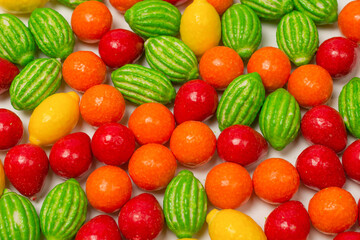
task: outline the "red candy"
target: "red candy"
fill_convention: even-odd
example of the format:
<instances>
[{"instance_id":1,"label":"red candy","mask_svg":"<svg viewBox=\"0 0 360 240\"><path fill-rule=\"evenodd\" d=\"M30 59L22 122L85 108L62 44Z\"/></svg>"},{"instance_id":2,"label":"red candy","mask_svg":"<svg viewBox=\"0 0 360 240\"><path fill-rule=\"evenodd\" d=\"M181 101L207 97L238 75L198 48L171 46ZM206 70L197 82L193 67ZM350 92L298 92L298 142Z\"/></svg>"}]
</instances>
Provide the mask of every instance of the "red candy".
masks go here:
<instances>
[{"instance_id":1,"label":"red candy","mask_svg":"<svg viewBox=\"0 0 360 240\"><path fill-rule=\"evenodd\" d=\"M19 74L19 70L16 65L13 64L5 59L1 58L0 59L0 95L9 89L14 78Z\"/></svg>"},{"instance_id":2,"label":"red candy","mask_svg":"<svg viewBox=\"0 0 360 240\"><path fill-rule=\"evenodd\" d=\"M48 172L49 166L48 158L45 152L39 147L35 145L29 144L23 144L14 147L8 152L5 158L4 162L4 166L5 174L12 184L19 192L25 196L29 197L33 200L37 199L35 195L40 192Z\"/></svg>"},{"instance_id":3,"label":"red candy","mask_svg":"<svg viewBox=\"0 0 360 240\"><path fill-rule=\"evenodd\" d=\"M177 93L175 100L174 107L174 114L177 124L180 124L186 121L192 120L197 121L203 121L211 117L215 113L218 103L218 96L216 90L212 86L201 80L192 80L182 85Z\"/></svg>"},{"instance_id":4,"label":"red candy","mask_svg":"<svg viewBox=\"0 0 360 240\"><path fill-rule=\"evenodd\" d=\"M309 234L310 230L310 219L308 214L302 203L298 201L290 201L281 205L271 212L266 220L264 229L268 240L306 240Z\"/></svg>"},{"instance_id":5,"label":"red candy","mask_svg":"<svg viewBox=\"0 0 360 240\"><path fill-rule=\"evenodd\" d=\"M348 177L359 183L360 183L360 140L357 140L350 145L348 147L344 152L342 158L342 163L345 171Z\"/></svg>"},{"instance_id":6,"label":"red candy","mask_svg":"<svg viewBox=\"0 0 360 240\"><path fill-rule=\"evenodd\" d=\"M122 65L133 63L139 59L143 52L144 40L133 32L123 29L117 29L107 32L101 39L99 45L99 53L102 59L106 65L112 68L118 68L124 66Z\"/></svg>"},{"instance_id":7,"label":"red candy","mask_svg":"<svg viewBox=\"0 0 360 240\"><path fill-rule=\"evenodd\" d=\"M345 184L346 178L344 170L338 157L335 152L331 149L327 147L320 145L314 145L305 149L298 157L296 163L296 168L299 173L301 181L307 186L314 189L322 189L330 187L341 187Z\"/></svg>"},{"instance_id":8,"label":"red candy","mask_svg":"<svg viewBox=\"0 0 360 240\"><path fill-rule=\"evenodd\" d=\"M114 219L111 217L107 215L99 215L89 221L81 227L76 236L75 240L122 240L121 235L118 227Z\"/></svg>"},{"instance_id":9,"label":"red candy","mask_svg":"<svg viewBox=\"0 0 360 240\"><path fill-rule=\"evenodd\" d=\"M307 112L303 117L301 121L301 128L302 134L306 140L313 144L318 144L326 146L332 149L336 152L340 152L345 149L347 142L347 134L346 130L345 125L341 116L336 110L328 106L324 105L320 105L313 108Z\"/></svg>"},{"instance_id":10,"label":"red candy","mask_svg":"<svg viewBox=\"0 0 360 240\"><path fill-rule=\"evenodd\" d=\"M94 156L100 161L108 165L113 165L117 166L128 162L133 153L135 149L135 139L134 135L130 129L123 125L118 123L110 123L103 125L97 129L93 136L91 145Z\"/></svg>"},{"instance_id":11,"label":"red candy","mask_svg":"<svg viewBox=\"0 0 360 240\"><path fill-rule=\"evenodd\" d=\"M266 141L261 134L257 132L253 129L247 126L241 125L235 125L225 129L218 137L217 148L218 153L220 158L225 161L234 162L239 164L243 166L247 166L255 162L260 158L266 154L268 150L268 145Z\"/></svg>"},{"instance_id":12,"label":"red candy","mask_svg":"<svg viewBox=\"0 0 360 240\"><path fill-rule=\"evenodd\" d=\"M65 178L76 178L81 176L91 167L92 161L92 155L90 143L91 142L90 138L87 134L82 132L70 134L62 138L55 143L52 148L49 157L50 165L55 174Z\"/></svg>"},{"instance_id":13,"label":"red candy","mask_svg":"<svg viewBox=\"0 0 360 240\"><path fill-rule=\"evenodd\" d=\"M0 107L0 150L5 150L10 148L16 145L21 139L23 135L23 127L21 119L14 113L12 111L5 109L1 109Z\"/></svg>"},{"instance_id":14,"label":"red candy","mask_svg":"<svg viewBox=\"0 0 360 240\"><path fill-rule=\"evenodd\" d=\"M360 240L360 233L358 232L344 232L339 234L332 240Z\"/></svg>"}]
</instances>

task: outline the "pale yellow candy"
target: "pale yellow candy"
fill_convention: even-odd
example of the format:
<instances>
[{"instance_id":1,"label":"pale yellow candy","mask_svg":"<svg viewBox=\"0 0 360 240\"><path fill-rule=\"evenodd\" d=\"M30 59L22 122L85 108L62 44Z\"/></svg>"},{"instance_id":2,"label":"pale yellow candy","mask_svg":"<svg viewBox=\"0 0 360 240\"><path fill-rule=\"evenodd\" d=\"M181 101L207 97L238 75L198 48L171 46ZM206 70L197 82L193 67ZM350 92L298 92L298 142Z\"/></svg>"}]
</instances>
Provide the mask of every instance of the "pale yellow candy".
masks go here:
<instances>
[{"instance_id":1,"label":"pale yellow candy","mask_svg":"<svg viewBox=\"0 0 360 240\"><path fill-rule=\"evenodd\" d=\"M0 0L0 6L6 11L12 13L18 13L22 14L26 13L30 13L36 9L37 8L43 7L49 0Z\"/></svg>"}]
</instances>

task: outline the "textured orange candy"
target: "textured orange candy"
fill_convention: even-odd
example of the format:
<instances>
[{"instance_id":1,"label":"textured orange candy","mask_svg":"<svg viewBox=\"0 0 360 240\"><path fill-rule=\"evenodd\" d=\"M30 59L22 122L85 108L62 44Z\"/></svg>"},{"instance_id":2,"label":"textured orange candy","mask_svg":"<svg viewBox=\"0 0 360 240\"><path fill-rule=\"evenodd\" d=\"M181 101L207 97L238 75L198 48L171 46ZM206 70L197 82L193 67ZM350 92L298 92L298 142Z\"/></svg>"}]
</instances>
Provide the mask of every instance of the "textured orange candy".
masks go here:
<instances>
[{"instance_id":1,"label":"textured orange candy","mask_svg":"<svg viewBox=\"0 0 360 240\"><path fill-rule=\"evenodd\" d=\"M219 14L220 15L221 15L233 4L233 0L206 0L212 5L213 5L216 10Z\"/></svg>"},{"instance_id":2,"label":"textured orange candy","mask_svg":"<svg viewBox=\"0 0 360 240\"><path fill-rule=\"evenodd\" d=\"M338 25L340 30L346 37L355 42L360 43L360 1L353 1L349 3L341 10L341 11L338 17Z\"/></svg>"},{"instance_id":3,"label":"textured orange candy","mask_svg":"<svg viewBox=\"0 0 360 240\"><path fill-rule=\"evenodd\" d=\"M141 0L110 0L110 4L115 8L121 12L123 13L130 8L135 4L138 2L143 1Z\"/></svg>"}]
</instances>

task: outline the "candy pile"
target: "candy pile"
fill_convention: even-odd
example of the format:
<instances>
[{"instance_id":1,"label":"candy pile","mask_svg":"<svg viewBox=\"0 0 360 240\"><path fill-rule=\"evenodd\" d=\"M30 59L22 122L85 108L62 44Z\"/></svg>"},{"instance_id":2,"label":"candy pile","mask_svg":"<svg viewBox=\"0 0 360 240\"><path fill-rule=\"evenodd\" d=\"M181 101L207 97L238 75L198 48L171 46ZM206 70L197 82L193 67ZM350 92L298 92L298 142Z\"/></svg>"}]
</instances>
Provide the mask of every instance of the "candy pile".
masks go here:
<instances>
[{"instance_id":1,"label":"candy pile","mask_svg":"<svg viewBox=\"0 0 360 240\"><path fill-rule=\"evenodd\" d=\"M344 79L351 74L357 62L360 38L360 1L349 2L338 14L338 1L332 0L243 0L239 4L229 0L196 0L188 2L182 14L177 7L187 0L112 0L105 4L100 0L59 0L56 4L45 0L0 0L0 6L9 13L0 14L0 92L14 109L0 108L0 150L4 150L5 159L0 164L0 240L37 240L43 237L50 240L121 240L155 240L166 226L180 240L208 234L200 231L207 225L211 240L306 240L312 226L322 233L336 236L334 240L360 240L360 233L349 231L359 218L359 207L353 195L343 188L348 178L360 183L360 139L348 145L348 131L354 138L360 138L360 78ZM237 209L247 204L253 193L266 203L276 205L262 227L250 217ZM310 145L299 154L295 164L280 157L265 159L269 151L281 155L296 138L300 138L300 133ZM261 47L263 22L277 25L276 38L278 48L271 46ZM336 23L345 37L333 37L320 44L317 26ZM112 29L114 18L108 7L118 9L132 30ZM41 192L50 170L63 180L42 198ZM301 183L315 191L309 203L292 200L298 192ZM326 105L333 95L333 80L344 83L338 98L338 110ZM70 23L57 11L49 7L59 3L73 9ZM91 51L75 51L77 40L98 48L98 55ZM93 136L83 132L75 132L74 128L82 123L95 128ZM204 179L198 179L196 173L211 162L213 166ZM30 115L27 132L15 111ZM91 207L103 213L86 222ZM28 15L28 27L17 17L19 13ZM220 134L209 127L209 121L216 121ZM41 211L37 212L32 201L41 200ZM17 192L5 188L5 176ZM136 64L143 55L149 67ZM150 192L164 195L162 203ZM214 164L215 151L223 163ZM134 197L135 187L145 192ZM63 91L65 83L74 90L69 92ZM78 182L85 178L85 190ZM95 170L93 166L95 161L101 162ZM129 112L129 106L136 106L135 111ZM111 75L111 83L106 84L106 78ZM37 58L39 52L47 57ZM254 130L257 123L261 132ZM114 212L118 223L111 216ZM24 135L26 140L19 144ZM314 58L317 64L310 64Z\"/></svg>"}]
</instances>

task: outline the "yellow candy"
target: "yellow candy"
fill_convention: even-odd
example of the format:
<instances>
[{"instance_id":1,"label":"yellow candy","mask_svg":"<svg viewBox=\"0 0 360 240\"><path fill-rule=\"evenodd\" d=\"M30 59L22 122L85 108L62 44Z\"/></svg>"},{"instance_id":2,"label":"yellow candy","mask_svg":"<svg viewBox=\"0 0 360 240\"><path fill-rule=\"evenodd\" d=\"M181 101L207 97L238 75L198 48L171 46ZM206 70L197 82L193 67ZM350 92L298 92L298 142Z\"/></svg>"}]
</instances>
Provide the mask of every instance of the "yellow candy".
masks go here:
<instances>
[{"instance_id":1,"label":"yellow candy","mask_svg":"<svg viewBox=\"0 0 360 240\"><path fill-rule=\"evenodd\" d=\"M209 226L209 233L211 240L265 240L267 239L263 231L259 225L251 218L245 214L241 212L231 209L220 210L214 209L207 216L206 220Z\"/></svg>"},{"instance_id":2,"label":"yellow candy","mask_svg":"<svg viewBox=\"0 0 360 240\"><path fill-rule=\"evenodd\" d=\"M40 105L36 107L33 113L30 118L29 125L29 139L31 143L42 146L49 145L55 143L59 139L70 133L72 129L76 126L79 118L79 103L80 97L74 92L67 93L60 93L52 95L45 99Z\"/></svg>"},{"instance_id":3,"label":"yellow candy","mask_svg":"<svg viewBox=\"0 0 360 240\"><path fill-rule=\"evenodd\" d=\"M0 0L0 6L6 11L12 13L19 13L21 14L26 13L30 13L36 9L37 8L43 7L48 1L49 0Z\"/></svg>"},{"instance_id":4,"label":"yellow candy","mask_svg":"<svg viewBox=\"0 0 360 240\"><path fill-rule=\"evenodd\" d=\"M2 195L5 187L5 175L3 166L1 160L0 161L0 196Z\"/></svg>"},{"instance_id":5,"label":"yellow candy","mask_svg":"<svg viewBox=\"0 0 360 240\"><path fill-rule=\"evenodd\" d=\"M201 56L207 50L218 45L220 41L221 37L221 23L220 18L215 8L205 0L194 0L194 2L187 7L184 12L181 19L180 32L181 38L184 43L194 52L196 56Z\"/></svg>"},{"instance_id":6,"label":"yellow candy","mask_svg":"<svg viewBox=\"0 0 360 240\"><path fill-rule=\"evenodd\" d=\"M182 238L180 239L177 240L196 240L198 239L190 238Z\"/></svg>"}]
</instances>

